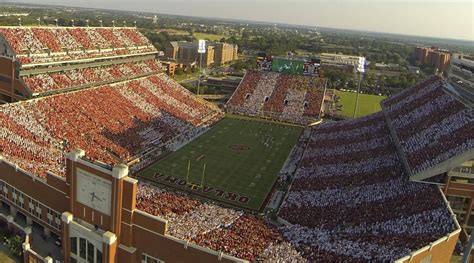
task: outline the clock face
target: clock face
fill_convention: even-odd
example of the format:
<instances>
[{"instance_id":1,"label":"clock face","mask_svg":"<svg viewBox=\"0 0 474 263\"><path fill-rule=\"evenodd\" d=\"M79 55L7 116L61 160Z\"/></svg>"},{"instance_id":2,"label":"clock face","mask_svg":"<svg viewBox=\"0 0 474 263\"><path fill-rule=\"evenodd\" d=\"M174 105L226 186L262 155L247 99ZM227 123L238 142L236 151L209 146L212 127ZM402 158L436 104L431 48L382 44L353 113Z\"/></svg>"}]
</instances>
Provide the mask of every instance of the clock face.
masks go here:
<instances>
[{"instance_id":1,"label":"clock face","mask_svg":"<svg viewBox=\"0 0 474 263\"><path fill-rule=\"evenodd\" d=\"M81 169L77 169L77 186L76 190L77 196L77 201L89 207L107 215L110 215L111 211L111 205L112 183L111 181L104 179Z\"/></svg>"}]
</instances>

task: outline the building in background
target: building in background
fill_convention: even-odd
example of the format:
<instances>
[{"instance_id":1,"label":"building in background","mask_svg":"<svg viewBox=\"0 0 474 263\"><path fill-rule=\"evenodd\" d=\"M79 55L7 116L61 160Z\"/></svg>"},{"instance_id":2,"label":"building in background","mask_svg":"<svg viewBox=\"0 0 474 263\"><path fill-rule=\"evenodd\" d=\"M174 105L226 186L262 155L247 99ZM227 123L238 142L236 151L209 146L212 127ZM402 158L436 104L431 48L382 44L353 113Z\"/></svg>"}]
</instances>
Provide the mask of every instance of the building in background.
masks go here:
<instances>
[{"instance_id":1,"label":"building in background","mask_svg":"<svg viewBox=\"0 0 474 263\"><path fill-rule=\"evenodd\" d=\"M448 81L453 90L457 93L463 96L459 96L467 102L467 103L474 104L474 57L471 57L459 54L454 54L451 59L451 60L448 72Z\"/></svg>"},{"instance_id":2,"label":"building in background","mask_svg":"<svg viewBox=\"0 0 474 263\"><path fill-rule=\"evenodd\" d=\"M218 42L208 42L209 45L213 45L214 47L215 54L214 61L216 65L222 65L226 64L235 60L237 60L238 56L237 54L238 50L238 46L233 44L222 43Z\"/></svg>"},{"instance_id":3,"label":"building in background","mask_svg":"<svg viewBox=\"0 0 474 263\"><path fill-rule=\"evenodd\" d=\"M436 48L437 47L421 47L417 46L415 49L415 57L420 63L429 65L434 67L439 70L443 72L447 70L450 62L450 55L449 51Z\"/></svg>"},{"instance_id":4,"label":"building in background","mask_svg":"<svg viewBox=\"0 0 474 263\"><path fill-rule=\"evenodd\" d=\"M202 66L207 67L211 65L221 65L226 64L237 59L238 58L237 53L238 49L237 45L216 42L206 41L206 51L202 57ZM187 64L199 63L200 57L198 53L198 42L174 41L168 43L165 47L165 58L174 61L178 63Z\"/></svg>"}]
</instances>

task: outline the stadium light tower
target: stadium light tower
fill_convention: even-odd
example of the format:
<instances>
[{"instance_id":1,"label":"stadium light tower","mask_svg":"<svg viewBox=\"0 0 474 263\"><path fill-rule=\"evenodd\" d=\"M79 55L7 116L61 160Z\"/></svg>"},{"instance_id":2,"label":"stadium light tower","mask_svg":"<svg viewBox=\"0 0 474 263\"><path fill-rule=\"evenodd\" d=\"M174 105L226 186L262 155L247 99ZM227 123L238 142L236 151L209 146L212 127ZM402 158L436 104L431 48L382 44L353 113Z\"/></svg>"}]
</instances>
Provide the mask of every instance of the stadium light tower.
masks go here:
<instances>
[{"instance_id":1,"label":"stadium light tower","mask_svg":"<svg viewBox=\"0 0 474 263\"><path fill-rule=\"evenodd\" d=\"M38 24L38 26L41 26L41 18L39 17L37 18Z\"/></svg>"},{"instance_id":2,"label":"stadium light tower","mask_svg":"<svg viewBox=\"0 0 474 263\"><path fill-rule=\"evenodd\" d=\"M56 19L58 18L54 19L56 27L58 27L58 19Z\"/></svg>"},{"instance_id":3,"label":"stadium light tower","mask_svg":"<svg viewBox=\"0 0 474 263\"><path fill-rule=\"evenodd\" d=\"M357 71L359 75L359 80L357 92L355 106L354 108L353 119L354 117L355 119L358 106L359 98L360 94L360 90L362 79L362 75L365 75L366 67L366 58L364 57L359 57L359 59Z\"/></svg>"},{"instance_id":4,"label":"stadium light tower","mask_svg":"<svg viewBox=\"0 0 474 263\"><path fill-rule=\"evenodd\" d=\"M125 28L126 26L126 21L124 19L123 24Z\"/></svg>"},{"instance_id":5,"label":"stadium light tower","mask_svg":"<svg viewBox=\"0 0 474 263\"><path fill-rule=\"evenodd\" d=\"M112 20L112 26L115 27L115 22L116 21Z\"/></svg>"},{"instance_id":6,"label":"stadium light tower","mask_svg":"<svg viewBox=\"0 0 474 263\"><path fill-rule=\"evenodd\" d=\"M74 26L74 19L71 19L71 24L73 28Z\"/></svg>"},{"instance_id":7,"label":"stadium light tower","mask_svg":"<svg viewBox=\"0 0 474 263\"><path fill-rule=\"evenodd\" d=\"M134 21L134 26L136 29L137 25L137 21Z\"/></svg>"},{"instance_id":8,"label":"stadium light tower","mask_svg":"<svg viewBox=\"0 0 474 263\"><path fill-rule=\"evenodd\" d=\"M99 19L100 27L103 27L103 23L101 19L100 21Z\"/></svg>"},{"instance_id":9,"label":"stadium light tower","mask_svg":"<svg viewBox=\"0 0 474 263\"><path fill-rule=\"evenodd\" d=\"M20 28L22 26L21 21L22 21L21 17L18 18L19 24Z\"/></svg>"},{"instance_id":10,"label":"stadium light tower","mask_svg":"<svg viewBox=\"0 0 474 263\"><path fill-rule=\"evenodd\" d=\"M89 26L89 19L86 19L86 24L88 28Z\"/></svg>"},{"instance_id":11,"label":"stadium light tower","mask_svg":"<svg viewBox=\"0 0 474 263\"><path fill-rule=\"evenodd\" d=\"M199 40L198 49L199 57L199 65L198 78L197 95L199 95L200 89L201 75L202 63L202 59L203 55L206 51L206 44L205 40Z\"/></svg>"}]
</instances>

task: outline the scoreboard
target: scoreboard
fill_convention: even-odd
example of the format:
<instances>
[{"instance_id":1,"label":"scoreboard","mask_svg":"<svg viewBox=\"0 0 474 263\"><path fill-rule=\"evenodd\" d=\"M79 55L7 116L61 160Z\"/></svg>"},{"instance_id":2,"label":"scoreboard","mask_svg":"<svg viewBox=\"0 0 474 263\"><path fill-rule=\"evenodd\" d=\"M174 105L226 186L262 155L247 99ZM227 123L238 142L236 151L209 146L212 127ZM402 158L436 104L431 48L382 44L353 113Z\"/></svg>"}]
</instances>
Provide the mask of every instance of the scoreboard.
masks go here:
<instances>
[{"instance_id":1,"label":"scoreboard","mask_svg":"<svg viewBox=\"0 0 474 263\"><path fill-rule=\"evenodd\" d=\"M304 70L304 61L300 60L285 59L279 58L273 58L272 63L272 71L291 74L302 75Z\"/></svg>"},{"instance_id":2,"label":"scoreboard","mask_svg":"<svg viewBox=\"0 0 474 263\"><path fill-rule=\"evenodd\" d=\"M267 56L265 53L258 53L257 58L256 69L271 71L282 73L292 74L296 75L319 76L320 72L320 67L321 63L319 59L310 59L312 60L304 59L296 59L276 57Z\"/></svg>"}]
</instances>

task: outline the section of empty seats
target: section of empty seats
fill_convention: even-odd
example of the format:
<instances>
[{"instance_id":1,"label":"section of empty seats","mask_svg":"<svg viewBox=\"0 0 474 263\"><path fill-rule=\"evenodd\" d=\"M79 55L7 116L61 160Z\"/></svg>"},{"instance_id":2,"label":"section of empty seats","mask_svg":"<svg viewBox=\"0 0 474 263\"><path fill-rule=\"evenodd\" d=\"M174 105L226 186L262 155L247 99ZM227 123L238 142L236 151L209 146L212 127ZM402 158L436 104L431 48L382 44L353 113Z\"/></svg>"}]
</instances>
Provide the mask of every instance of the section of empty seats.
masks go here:
<instances>
[{"instance_id":1,"label":"section of empty seats","mask_svg":"<svg viewBox=\"0 0 474 263\"><path fill-rule=\"evenodd\" d=\"M201 128L197 120L202 119L217 121L213 116L220 116L221 111L203 101L184 97L189 92L167 77L160 74L152 77L159 81L161 90L165 91L168 97L184 98L174 103L166 101L160 97L146 98L153 92L144 92L156 89L153 82L146 79L109 85L22 102L3 105L0 108L0 122L9 124L0 128L0 151L4 159L18 164L22 168L37 176L44 177L45 173L49 170L61 176L64 172L64 154L74 148L84 149L90 159L97 160L109 165L124 162L150 148L157 149L187 134L196 132ZM65 75L37 75L24 81L34 84L48 82L40 87L56 85L54 79L69 86L73 81ZM81 76L84 72L92 70L89 68L81 70ZM76 79L74 81L86 81Z\"/></svg>"},{"instance_id":2,"label":"section of empty seats","mask_svg":"<svg viewBox=\"0 0 474 263\"><path fill-rule=\"evenodd\" d=\"M114 56L130 54L140 54L157 51L144 35L143 35L135 28L104 28L82 27L0 27L0 34L2 34L17 56L18 61L23 64L38 63L46 63L56 61L65 61L89 58L94 58Z\"/></svg>"},{"instance_id":3,"label":"section of empty seats","mask_svg":"<svg viewBox=\"0 0 474 263\"><path fill-rule=\"evenodd\" d=\"M139 77L146 73L147 74L160 73L148 67L148 64L155 65L155 68L162 69L156 65L161 63L157 61L152 62L146 60L144 61L123 63L121 64L115 64L106 66L85 68L68 70L24 76L22 78L26 85L35 93L47 92L69 88L77 87L81 85L99 83L105 81L121 81L134 78Z\"/></svg>"},{"instance_id":4,"label":"section of empty seats","mask_svg":"<svg viewBox=\"0 0 474 263\"><path fill-rule=\"evenodd\" d=\"M280 121L284 121L300 123L306 123L319 117L324 91L324 81L320 78L309 76L293 75L263 71L248 71L227 105L229 110L235 113L256 116L265 116L275 118Z\"/></svg>"},{"instance_id":5,"label":"section of empty seats","mask_svg":"<svg viewBox=\"0 0 474 263\"><path fill-rule=\"evenodd\" d=\"M279 216L293 225L281 228L282 233L295 247L299 247L308 261L374 261L378 262L393 261L409 254L453 231L456 226L439 190L436 186L409 181L392 140L389 128L385 121L384 114L380 112L366 117L353 120L319 125L313 128L306 151L303 156L301 163L294 176L294 180L279 212Z\"/></svg>"}]
</instances>

